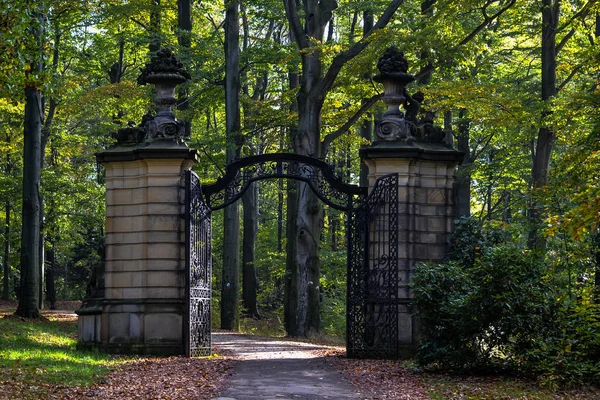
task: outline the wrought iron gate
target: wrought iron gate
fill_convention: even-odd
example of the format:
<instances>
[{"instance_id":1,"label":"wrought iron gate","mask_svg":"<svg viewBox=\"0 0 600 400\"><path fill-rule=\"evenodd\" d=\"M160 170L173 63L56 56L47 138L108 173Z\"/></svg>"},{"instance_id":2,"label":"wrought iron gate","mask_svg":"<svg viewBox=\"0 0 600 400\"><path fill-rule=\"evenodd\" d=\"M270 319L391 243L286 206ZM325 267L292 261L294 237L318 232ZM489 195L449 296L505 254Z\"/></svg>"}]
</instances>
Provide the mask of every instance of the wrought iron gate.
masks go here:
<instances>
[{"instance_id":1,"label":"wrought iron gate","mask_svg":"<svg viewBox=\"0 0 600 400\"><path fill-rule=\"evenodd\" d=\"M211 242L211 211L223 208L239 199L253 181L271 178L290 178L305 182L324 203L346 213L347 223L347 356L357 358L397 358L398 340L398 221L397 174L387 175L378 179L368 198L365 188L346 184L336 177L330 165L316 159L292 154L267 154L245 158L229 165L224 176L213 184L201 187L197 176L192 172L186 171L186 296L188 315L185 330L186 355L191 356L210 355Z\"/></svg>"},{"instance_id":2,"label":"wrought iron gate","mask_svg":"<svg viewBox=\"0 0 600 400\"><path fill-rule=\"evenodd\" d=\"M202 193L199 177L193 171L185 171L185 221L186 243L186 312L187 318L184 318L184 337L185 353L188 357L205 356L210 355L211 345L211 300L212 256L211 252L212 240L212 231L211 210L205 202Z\"/></svg>"},{"instance_id":3,"label":"wrought iron gate","mask_svg":"<svg viewBox=\"0 0 600 400\"><path fill-rule=\"evenodd\" d=\"M367 199L356 211L348 214L349 225L348 234L347 315L347 355L351 358L374 358L393 359L398 357L398 291L399 287L398 270L398 178L396 173L379 178Z\"/></svg>"}]
</instances>

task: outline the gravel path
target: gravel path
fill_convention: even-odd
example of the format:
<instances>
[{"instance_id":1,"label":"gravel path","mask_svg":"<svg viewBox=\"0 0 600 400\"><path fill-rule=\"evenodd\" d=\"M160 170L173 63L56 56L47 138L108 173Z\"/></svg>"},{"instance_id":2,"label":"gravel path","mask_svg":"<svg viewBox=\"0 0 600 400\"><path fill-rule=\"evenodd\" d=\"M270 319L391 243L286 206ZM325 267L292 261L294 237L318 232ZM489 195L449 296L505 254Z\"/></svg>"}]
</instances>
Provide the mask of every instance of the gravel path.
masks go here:
<instances>
[{"instance_id":1,"label":"gravel path","mask_svg":"<svg viewBox=\"0 0 600 400\"><path fill-rule=\"evenodd\" d=\"M217 400L244 400L249 399L280 400L284 399L297 400L330 399L360 399L359 395L350 383L346 381L341 373L322 358L313 350L325 350L329 347L283 340L222 332L213 332L213 342L216 346L229 352L242 362L237 364L228 383L228 387Z\"/></svg>"}]
</instances>

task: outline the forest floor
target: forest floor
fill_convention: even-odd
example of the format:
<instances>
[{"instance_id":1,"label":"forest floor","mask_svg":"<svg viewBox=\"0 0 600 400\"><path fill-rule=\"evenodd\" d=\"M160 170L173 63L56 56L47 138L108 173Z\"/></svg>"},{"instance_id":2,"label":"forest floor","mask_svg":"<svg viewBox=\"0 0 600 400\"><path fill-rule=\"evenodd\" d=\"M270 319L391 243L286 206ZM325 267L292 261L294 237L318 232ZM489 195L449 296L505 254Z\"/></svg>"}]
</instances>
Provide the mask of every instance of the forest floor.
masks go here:
<instances>
[{"instance_id":1,"label":"forest floor","mask_svg":"<svg viewBox=\"0 0 600 400\"><path fill-rule=\"evenodd\" d=\"M560 391L541 388L534 382L507 376L466 376L426 373L419 370L409 362L398 360L359 360L346 358L344 347L301 342L287 338L274 338L228 333L216 331L213 335L214 348L228 350L239 362L227 383L228 388L222 393L223 399L318 399L322 398L345 399L349 398L379 400L471 399L476 400L499 399L546 400L555 399L576 400L600 399L600 389L584 388ZM339 383L338 395L331 395L331 388ZM334 367L343 374L341 378L326 365ZM272 381L277 381L270 391L264 387ZM354 387L348 388L347 383L351 383ZM298 379L304 375L308 379ZM333 378L328 380L329 373Z\"/></svg>"},{"instance_id":2,"label":"forest floor","mask_svg":"<svg viewBox=\"0 0 600 400\"><path fill-rule=\"evenodd\" d=\"M217 396L236 361L232 358L222 354L204 358L111 356L97 352L76 350L76 316L72 311L79 306L79 302L57 303L57 310L42 310L43 320L27 321L13 315L17 303L0 301L0 400L53 399L115 399L210 399Z\"/></svg>"},{"instance_id":3,"label":"forest floor","mask_svg":"<svg viewBox=\"0 0 600 400\"><path fill-rule=\"evenodd\" d=\"M268 398L258 392L260 386L246 380L256 375L281 380L276 385L274 398L285 399L289 394L294 399L330 398L383 399L526 399L539 400L562 399L600 399L600 390L590 388L556 391L541 388L534 382L512 377L494 376L465 376L425 373L417 369L410 362L396 361L346 359L344 347L305 343L288 339L268 338L215 331L214 337L214 355L206 358L162 357L117 357L94 352L83 352L76 349L76 316L72 312L80 303L57 303L58 310L43 312L45 319L31 322L12 316L17 302L0 302L0 399L210 399L234 394L236 399ZM295 393L285 390L300 373L308 376L308 391ZM308 372L298 370L297 360L305 360L310 367ZM244 398L234 391L236 386L243 389L245 384L248 395ZM328 387L338 395L318 394L320 389Z\"/></svg>"}]
</instances>

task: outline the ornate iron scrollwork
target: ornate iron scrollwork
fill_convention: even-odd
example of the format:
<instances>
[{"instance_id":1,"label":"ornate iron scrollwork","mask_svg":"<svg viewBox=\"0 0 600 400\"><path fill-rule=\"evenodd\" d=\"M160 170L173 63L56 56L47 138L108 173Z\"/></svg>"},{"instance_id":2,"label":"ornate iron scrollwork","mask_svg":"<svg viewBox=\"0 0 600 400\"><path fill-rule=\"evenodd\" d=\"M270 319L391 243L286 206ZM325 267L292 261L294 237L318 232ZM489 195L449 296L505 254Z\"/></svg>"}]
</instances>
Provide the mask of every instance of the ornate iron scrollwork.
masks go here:
<instances>
[{"instance_id":1,"label":"ornate iron scrollwork","mask_svg":"<svg viewBox=\"0 0 600 400\"><path fill-rule=\"evenodd\" d=\"M185 216L186 230L186 295L187 315L185 327L185 349L186 355L192 357L210 355L211 339L211 288L212 261L211 257L212 233L211 210L205 202L202 194L200 182L197 175L191 171L186 171L185 176L186 210Z\"/></svg>"},{"instance_id":2,"label":"ornate iron scrollwork","mask_svg":"<svg viewBox=\"0 0 600 400\"><path fill-rule=\"evenodd\" d=\"M224 176L214 183L203 187L203 192L206 196L207 202L211 210L217 210L235 202L240 198L252 182L272 178L290 178L306 182L320 199L329 206L342 211L357 209L365 195L365 188L347 184L340 180L333 172L331 166L317 159L293 154L281 153L274 153L248 157L228 165Z\"/></svg>"},{"instance_id":3,"label":"ornate iron scrollwork","mask_svg":"<svg viewBox=\"0 0 600 400\"><path fill-rule=\"evenodd\" d=\"M399 285L398 266L398 174L391 174L379 178L365 203L354 213L349 213L347 296L347 356L353 358L398 358L398 289Z\"/></svg>"}]
</instances>

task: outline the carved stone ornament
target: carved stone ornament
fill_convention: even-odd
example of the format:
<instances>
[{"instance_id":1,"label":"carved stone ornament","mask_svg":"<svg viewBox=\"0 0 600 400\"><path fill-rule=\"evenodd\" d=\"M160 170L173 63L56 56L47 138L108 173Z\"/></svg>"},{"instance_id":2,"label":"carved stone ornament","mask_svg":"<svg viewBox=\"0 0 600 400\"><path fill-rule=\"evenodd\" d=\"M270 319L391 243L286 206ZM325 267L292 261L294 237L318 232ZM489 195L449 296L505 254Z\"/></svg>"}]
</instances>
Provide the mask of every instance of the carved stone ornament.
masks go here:
<instances>
[{"instance_id":1,"label":"carved stone ornament","mask_svg":"<svg viewBox=\"0 0 600 400\"><path fill-rule=\"evenodd\" d=\"M445 134L442 128L434 124L434 112L428 112L424 118L418 118L422 113L421 106L424 102L424 95L420 92L414 93L411 97L405 86L415 79L412 75L408 74L408 62L401 51L396 46L389 47L376 65L381 73L373 77L375 81L384 84L384 93L382 100L387 104L387 109L375 130L376 141L399 141L411 146L415 142L444 143ZM406 114L402 111L400 107L404 108Z\"/></svg>"},{"instance_id":2,"label":"carved stone ornament","mask_svg":"<svg viewBox=\"0 0 600 400\"><path fill-rule=\"evenodd\" d=\"M396 46L392 46L387 49L383 55L378 61L377 67L382 75L387 75L395 73L407 73L408 69L408 63L404 56L404 53L399 50Z\"/></svg>"},{"instance_id":3,"label":"carved stone ornament","mask_svg":"<svg viewBox=\"0 0 600 400\"><path fill-rule=\"evenodd\" d=\"M175 115L172 111L172 107L176 104L175 90L176 86L187 81L190 77L189 73L184 70L181 61L168 49L161 49L152 57L150 62L142 69L138 81L139 85L151 84L155 86L156 92L154 102L157 112L154 116L147 114L142 121L141 128L144 132L144 142L147 144L158 141L174 142L180 144L184 142L185 128L184 123L176 119Z\"/></svg>"},{"instance_id":4,"label":"carved stone ornament","mask_svg":"<svg viewBox=\"0 0 600 400\"><path fill-rule=\"evenodd\" d=\"M386 141L392 141L403 140L410 144L414 141L414 125L409 121L402 119L393 120L384 118L378 126L377 125L376 134L378 139Z\"/></svg>"},{"instance_id":5,"label":"carved stone ornament","mask_svg":"<svg viewBox=\"0 0 600 400\"><path fill-rule=\"evenodd\" d=\"M406 100L404 94L406 85L415 79L413 76L407 73L408 67L408 63L404 56L403 52L399 51L396 47L390 47L379 60L377 66L381 74L374 76L375 81L383 84L384 88L384 95L382 98L388 108L384 114L380 124L376 127L375 132L377 141L403 141L410 145L414 140L414 136L415 130L412 124L408 121L404 119L404 114L400 109L401 105L405 104Z\"/></svg>"},{"instance_id":6,"label":"carved stone ornament","mask_svg":"<svg viewBox=\"0 0 600 400\"><path fill-rule=\"evenodd\" d=\"M119 145L126 146L134 146L138 144L144 140L145 135L145 131L139 126L133 126L130 123L129 126L125 128L122 128L117 131L112 133L112 137L116 140Z\"/></svg>"},{"instance_id":7,"label":"carved stone ornament","mask_svg":"<svg viewBox=\"0 0 600 400\"><path fill-rule=\"evenodd\" d=\"M170 49L165 48L158 51L151 57L151 61L145 65L145 67L141 69L141 73L138 78L138 84L144 85L148 83L151 84L163 83L166 81L172 81L175 85L186 82L190 77L189 73L185 71L183 65L179 59L174 55Z\"/></svg>"},{"instance_id":8,"label":"carved stone ornament","mask_svg":"<svg viewBox=\"0 0 600 400\"><path fill-rule=\"evenodd\" d=\"M183 122L177 120L172 112L167 113L163 112L159 112L154 118L146 122L144 126L146 133L145 142L151 142L159 140L163 140L174 141L178 143L183 143L185 128Z\"/></svg>"}]
</instances>

